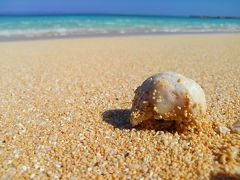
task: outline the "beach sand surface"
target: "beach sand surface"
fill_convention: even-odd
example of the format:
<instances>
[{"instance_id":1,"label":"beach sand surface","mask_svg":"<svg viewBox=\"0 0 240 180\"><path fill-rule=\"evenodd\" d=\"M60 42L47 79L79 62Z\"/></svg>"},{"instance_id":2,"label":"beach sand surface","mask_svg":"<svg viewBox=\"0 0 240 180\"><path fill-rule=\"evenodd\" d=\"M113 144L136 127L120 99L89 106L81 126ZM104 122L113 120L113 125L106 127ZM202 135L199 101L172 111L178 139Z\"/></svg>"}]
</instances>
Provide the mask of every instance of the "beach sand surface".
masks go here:
<instances>
[{"instance_id":1,"label":"beach sand surface","mask_svg":"<svg viewBox=\"0 0 240 180\"><path fill-rule=\"evenodd\" d=\"M132 179L200 179L239 178L240 172L240 135L236 124L240 119L240 34L201 34L197 35L171 35L149 36L91 38L5 42L0 42L0 178L5 179L19 179L24 178L31 179L105 179L109 178ZM192 79L201 85L206 95L207 105L207 113L205 118L197 119L198 126L182 131L174 129L162 129L156 121L154 126L140 126L133 129L129 123L130 110L135 89L147 78L154 74L166 71L174 71Z\"/></svg>"}]
</instances>

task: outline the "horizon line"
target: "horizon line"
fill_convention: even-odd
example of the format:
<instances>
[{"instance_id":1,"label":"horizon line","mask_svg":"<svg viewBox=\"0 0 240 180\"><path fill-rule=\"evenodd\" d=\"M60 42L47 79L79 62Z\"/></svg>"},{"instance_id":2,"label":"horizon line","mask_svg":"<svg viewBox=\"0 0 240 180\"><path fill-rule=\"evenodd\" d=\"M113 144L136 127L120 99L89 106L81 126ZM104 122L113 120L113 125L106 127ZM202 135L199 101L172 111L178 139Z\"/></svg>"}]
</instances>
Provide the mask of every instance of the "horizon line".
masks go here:
<instances>
[{"instance_id":1,"label":"horizon line","mask_svg":"<svg viewBox=\"0 0 240 180\"><path fill-rule=\"evenodd\" d=\"M139 16L156 17L183 17L200 18L215 18L219 19L224 18L236 19L240 18L240 16L217 16L199 15L161 15L137 14L127 14L103 13L32 13L34 14L26 13L27 14L19 13L13 13L9 14L3 13L1 14L0 12L0 16L75 16L73 15L78 16L76 15L81 16Z\"/></svg>"}]
</instances>

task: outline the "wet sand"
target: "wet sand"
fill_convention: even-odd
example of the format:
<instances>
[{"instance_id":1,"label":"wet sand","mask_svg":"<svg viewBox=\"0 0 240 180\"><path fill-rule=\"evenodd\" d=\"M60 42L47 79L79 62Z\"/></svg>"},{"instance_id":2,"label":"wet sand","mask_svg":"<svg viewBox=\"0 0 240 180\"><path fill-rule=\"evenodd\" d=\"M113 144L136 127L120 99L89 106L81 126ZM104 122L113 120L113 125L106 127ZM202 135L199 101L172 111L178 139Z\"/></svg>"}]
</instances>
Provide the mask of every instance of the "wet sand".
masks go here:
<instances>
[{"instance_id":1,"label":"wet sand","mask_svg":"<svg viewBox=\"0 0 240 180\"><path fill-rule=\"evenodd\" d=\"M133 179L148 178L175 179L194 179L239 178L240 172L240 135L236 127L232 127L240 118L240 34L201 34L199 35L174 35L88 38L53 40L6 42L0 42L0 95L1 99L0 110L0 176L4 179L13 178L42 179L46 178L79 179L103 179L110 178ZM129 117L132 100L134 96L134 91L148 76L165 71L174 71L193 79L201 85L205 92L208 107L206 117L198 120L199 125L181 132L176 129L162 129L158 122L153 126L140 126L133 129L129 123Z\"/></svg>"}]
</instances>

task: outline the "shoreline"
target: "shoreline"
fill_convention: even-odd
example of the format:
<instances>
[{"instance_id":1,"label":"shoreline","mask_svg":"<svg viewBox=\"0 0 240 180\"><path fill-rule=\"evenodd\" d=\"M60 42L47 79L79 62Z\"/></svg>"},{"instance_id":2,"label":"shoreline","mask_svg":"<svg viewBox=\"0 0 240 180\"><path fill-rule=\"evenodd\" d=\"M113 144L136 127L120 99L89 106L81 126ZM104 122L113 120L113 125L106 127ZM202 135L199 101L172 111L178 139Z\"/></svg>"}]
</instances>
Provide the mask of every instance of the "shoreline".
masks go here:
<instances>
[{"instance_id":1,"label":"shoreline","mask_svg":"<svg viewBox=\"0 0 240 180\"><path fill-rule=\"evenodd\" d=\"M208 31L210 32L146 32L148 33L140 32L136 32L130 33L132 32L123 33L117 32L104 34L102 33L85 34L71 35L61 35L46 37L26 37L18 35L13 37L6 37L0 36L0 42L9 42L26 41L45 40L67 39L89 38L108 37L126 37L145 36L153 36L172 35L198 35L217 34L240 34L240 30L239 32L233 32L229 31L225 32L214 32Z\"/></svg>"}]
</instances>

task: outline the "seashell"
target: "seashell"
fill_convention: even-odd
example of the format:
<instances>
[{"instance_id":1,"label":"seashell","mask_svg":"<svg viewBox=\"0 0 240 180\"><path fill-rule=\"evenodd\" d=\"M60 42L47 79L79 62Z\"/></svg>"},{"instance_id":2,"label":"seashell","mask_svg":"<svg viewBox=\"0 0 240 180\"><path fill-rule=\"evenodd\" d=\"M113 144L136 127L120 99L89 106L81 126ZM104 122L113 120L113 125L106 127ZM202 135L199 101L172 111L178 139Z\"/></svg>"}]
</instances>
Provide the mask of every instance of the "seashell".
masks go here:
<instances>
[{"instance_id":1,"label":"seashell","mask_svg":"<svg viewBox=\"0 0 240 180\"><path fill-rule=\"evenodd\" d=\"M190 118L194 118L201 117L206 113L206 101L204 92L202 88L196 82L191 79L187 78L180 74L173 72L164 72L152 76L145 80L135 91L135 96L132 104L131 115L130 123L135 126L146 120L153 118L157 120L163 119L166 120L175 120L180 122L186 120Z\"/></svg>"}]
</instances>

